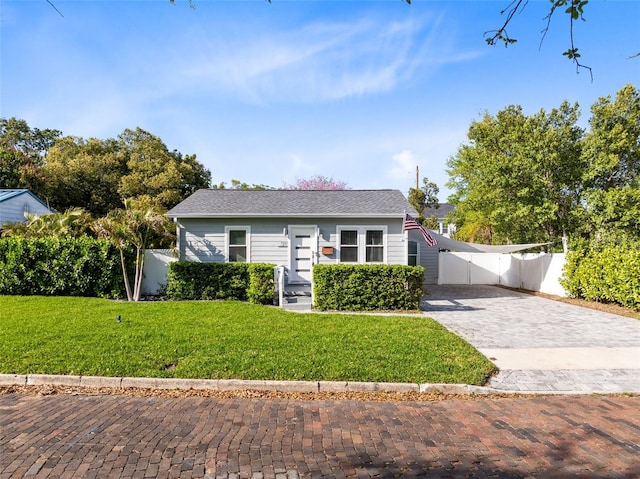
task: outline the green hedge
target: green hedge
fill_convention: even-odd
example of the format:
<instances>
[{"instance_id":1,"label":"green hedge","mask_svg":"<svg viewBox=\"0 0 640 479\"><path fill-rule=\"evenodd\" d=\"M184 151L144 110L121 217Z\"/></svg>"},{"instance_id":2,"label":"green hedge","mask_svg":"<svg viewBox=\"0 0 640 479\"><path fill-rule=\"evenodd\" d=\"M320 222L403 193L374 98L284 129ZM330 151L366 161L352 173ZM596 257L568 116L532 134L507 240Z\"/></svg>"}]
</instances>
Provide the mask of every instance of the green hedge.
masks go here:
<instances>
[{"instance_id":1,"label":"green hedge","mask_svg":"<svg viewBox=\"0 0 640 479\"><path fill-rule=\"evenodd\" d=\"M313 275L315 307L321 310L349 310L353 311L372 310L417 310L422 296L422 288L424 272L424 268L420 266L386 265L357 265L337 264L335 265L315 265L313 269Z\"/></svg>"},{"instance_id":2,"label":"green hedge","mask_svg":"<svg viewBox=\"0 0 640 479\"><path fill-rule=\"evenodd\" d=\"M96 240L88 237L60 239L56 238L28 239L16 237L0 238L0 294L11 295L47 295L70 296L123 297L124 291L119 251L106 240Z\"/></svg>"},{"instance_id":3,"label":"green hedge","mask_svg":"<svg viewBox=\"0 0 640 479\"><path fill-rule=\"evenodd\" d=\"M561 284L572 296L594 301L609 303L614 303L640 310L640 242L627 240L614 244L600 244L581 241L573 243L568 254Z\"/></svg>"},{"instance_id":4,"label":"green hedge","mask_svg":"<svg viewBox=\"0 0 640 479\"><path fill-rule=\"evenodd\" d=\"M248 300L253 303L262 304L273 304L274 294L273 271L273 265L265 264L231 263L204 263L187 261L170 262L168 276L167 295L173 299L192 300L230 299L244 301Z\"/></svg>"}]
</instances>

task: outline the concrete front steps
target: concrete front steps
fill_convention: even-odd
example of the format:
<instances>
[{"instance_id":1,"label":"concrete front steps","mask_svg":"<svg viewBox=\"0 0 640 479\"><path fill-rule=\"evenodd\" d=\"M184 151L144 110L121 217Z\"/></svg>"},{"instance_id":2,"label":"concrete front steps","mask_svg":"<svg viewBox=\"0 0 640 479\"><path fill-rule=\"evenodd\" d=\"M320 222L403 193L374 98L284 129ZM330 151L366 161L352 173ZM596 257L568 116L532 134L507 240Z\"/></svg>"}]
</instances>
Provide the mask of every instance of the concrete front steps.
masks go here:
<instances>
[{"instance_id":1,"label":"concrete front steps","mask_svg":"<svg viewBox=\"0 0 640 479\"><path fill-rule=\"evenodd\" d=\"M305 284L290 284L285 287L282 307L286 310L305 312L310 312L312 309L313 298L312 297L312 286L309 282Z\"/></svg>"}]
</instances>

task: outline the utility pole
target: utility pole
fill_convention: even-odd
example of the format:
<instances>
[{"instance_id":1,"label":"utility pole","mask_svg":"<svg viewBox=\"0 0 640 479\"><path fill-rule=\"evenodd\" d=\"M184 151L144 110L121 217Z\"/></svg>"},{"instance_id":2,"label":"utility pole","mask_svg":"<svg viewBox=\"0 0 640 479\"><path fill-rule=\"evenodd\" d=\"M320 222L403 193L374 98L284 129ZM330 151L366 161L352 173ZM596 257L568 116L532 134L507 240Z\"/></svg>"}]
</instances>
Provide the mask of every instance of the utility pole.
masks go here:
<instances>
[{"instance_id":1,"label":"utility pole","mask_svg":"<svg viewBox=\"0 0 640 479\"><path fill-rule=\"evenodd\" d=\"M420 166L416 165L416 175L415 180L416 180L415 184L415 188L418 189L419 189L419 167Z\"/></svg>"}]
</instances>

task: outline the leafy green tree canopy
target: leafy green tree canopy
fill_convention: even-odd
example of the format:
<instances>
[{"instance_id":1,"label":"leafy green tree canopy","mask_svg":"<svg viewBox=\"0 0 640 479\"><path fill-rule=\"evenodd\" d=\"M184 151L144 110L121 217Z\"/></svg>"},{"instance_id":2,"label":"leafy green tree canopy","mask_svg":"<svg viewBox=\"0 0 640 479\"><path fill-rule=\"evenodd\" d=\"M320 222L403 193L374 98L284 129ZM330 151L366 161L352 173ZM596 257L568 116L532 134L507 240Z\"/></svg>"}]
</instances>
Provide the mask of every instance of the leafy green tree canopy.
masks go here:
<instances>
[{"instance_id":1,"label":"leafy green tree canopy","mask_svg":"<svg viewBox=\"0 0 640 479\"><path fill-rule=\"evenodd\" d=\"M183 155L176 150L169 151L161 139L140 128L134 130L126 129L118 138L118 145L126 161L127 173L121 178L118 190L122 198L143 199L147 196L158 206L164 209L169 209L197 190L210 187L211 174L203 165L196 160L196 155Z\"/></svg>"},{"instance_id":2,"label":"leafy green tree canopy","mask_svg":"<svg viewBox=\"0 0 640 479\"><path fill-rule=\"evenodd\" d=\"M48 149L61 134L58 130L41 130L29 127L26 121L13 118L0 118L0 187L7 188L29 188L39 195L43 182L41 169L44 163L44 157Z\"/></svg>"},{"instance_id":3,"label":"leafy green tree canopy","mask_svg":"<svg viewBox=\"0 0 640 479\"><path fill-rule=\"evenodd\" d=\"M456 155L448 160L449 185L454 193L450 199L456 206L457 237L464 240L492 243L521 243L555 241L566 235L593 237L615 242L630 238L640 239L640 92L634 85L626 85L612 98L603 96L592 106L588 132L576 126L580 113L578 105L565 103L548 113L543 110L532 116L524 115L520 106L511 106L498 112L495 117L487 113L482 120L472 122L468 133L469 143L461 146Z\"/></svg>"},{"instance_id":4,"label":"leafy green tree canopy","mask_svg":"<svg viewBox=\"0 0 640 479\"><path fill-rule=\"evenodd\" d=\"M46 164L43 169L45 178L44 194L54 208L61 210L73 207L84 208L96 217L106 215L111 209L122 207L123 201L118 190L120 180L127 172L127 166L116 139L101 140L93 138L86 140L82 138L67 136L57 140L48 152Z\"/></svg>"},{"instance_id":5,"label":"leafy green tree canopy","mask_svg":"<svg viewBox=\"0 0 640 479\"><path fill-rule=\"evenodd\" d=\"M435 182L431 182L428 177L423 177L423 186L420 188L410 188L408 194L408 200L412 207L418 212L418 216L417 220L422 223L424 223L424 209L428 207L433 207L437 208L439 206L439 202L438 198L439 188Z\"/></svg>"},{"instance_id":6,"label":"leafy green tree canopy","mask_svg":"<svg viewBox=\"0 0 640 479\"><path fill-rule=\"evenodd\" d=\"M198 189L209 187L211 173L192 155L183 155L175 150L169 151L161 139L144 130L138 128L134 130L127 129L116 139L103 140L92 138L88 140L76 137L59 138L49 150L44 168L45 192L54 208L82 207L97 217L105 215L111 210L123 207L127 198L144 206L161 208L165 210L171 208Z\"/></svg>"},{"instance_id":7,"label":"leafy green tree canopy","mask_svg":"<svg viewBox=\"0 0 640 479\"><path fill-rule=\"evenodd\" d=\"M585 138L582 151L585 167L583 178L585 190L585 203L588 207L587 226L587 233L592 234L640 238L640 90L629 83L617 92L614 100L609 96L600 98L591 108L590 129Z\"/></svg>"},{"instance_id":8,"label":"leafy green tree canopy","mask_svg":"<svg viewBox=\"0 0 640 479\"><path fill-rule=\"evenodd\" d=\"M457 226L457 237L464 240L491 243L520 243L558 241L571 226L574 210L579 207L582 174L584 170L580 150L580 140L584 131L576 125L580 112L578 106L563 102L560 107L549 112L542 110L531 116L525 116L520 106L510 106L493 116L488 113L479 121L472 122L468 133L469 143L461 146L456 155L448 160L449 186L455 192L449 200L457 206L454 215Z\"/></svg>"}]
</instances>

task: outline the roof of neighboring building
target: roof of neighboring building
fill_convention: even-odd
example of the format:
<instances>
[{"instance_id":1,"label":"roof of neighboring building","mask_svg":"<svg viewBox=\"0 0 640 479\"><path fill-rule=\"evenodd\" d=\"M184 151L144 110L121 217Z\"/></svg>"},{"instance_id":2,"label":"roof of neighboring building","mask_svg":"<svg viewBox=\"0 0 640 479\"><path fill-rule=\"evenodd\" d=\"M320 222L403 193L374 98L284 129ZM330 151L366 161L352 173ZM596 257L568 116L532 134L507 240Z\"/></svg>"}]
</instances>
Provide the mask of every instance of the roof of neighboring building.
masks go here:
<instances>
[{"instance_id":1,"label":"roof of neighboring building","mask_svg":"<svg viewBox=\"0 0 640 479\"><path fill-rule=\"evenodd\" d=\"M6 201L12 198L25 194L27 194L39 202L44 206L49 209L49 207L37 196L27 189L0 189L0 202Z\"/></svg>"},{"instance_id":2,"label":"roof of neighboring building","mask_svg":"<svg viewBox=\"0 0 640 479\"><path fill-rule=\"evenodd\" d=\"M166 216L199 218L206 217L259 217L263 216L274 217L290 216L321 217L404 217L405 213L416 214L400 190L247 190L201 189L170 210Z\"/></svg>"},{"instance_id":3,"label":"roof of neighboring building","mask_svg":"<svg viewBox=\"0 0 640 479\"><path fill-rule=\"evenodd\" d=\"M445 218L447 214L455 210L455 205L448 203L439 203L437 208L435 207L427 207L424 209L423 216L427 218L434 216L438 218Z\"/></svg>"}]
</instances>

